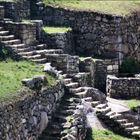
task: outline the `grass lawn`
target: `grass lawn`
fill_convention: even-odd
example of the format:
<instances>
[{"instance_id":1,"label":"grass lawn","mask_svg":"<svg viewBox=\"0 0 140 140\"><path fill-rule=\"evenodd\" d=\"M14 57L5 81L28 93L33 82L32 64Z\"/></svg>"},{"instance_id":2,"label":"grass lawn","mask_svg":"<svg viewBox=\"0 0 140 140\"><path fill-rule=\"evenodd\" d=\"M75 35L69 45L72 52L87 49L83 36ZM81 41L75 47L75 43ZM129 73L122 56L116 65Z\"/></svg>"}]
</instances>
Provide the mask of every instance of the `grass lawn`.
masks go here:
<instances>
[{"instance_id":1,"label":"grass lawn","mask_svg":"<svg viewBox=\"0 0 140 140\"><path fill-rule=\"evenodd\" d=\"M64 33L71 30L71 28L67 27L53 27L45 26L47 27L43 27L43 30L47 33L51 34L52 33Z\"/></svg>"},{"instance_id":2,"label":"grass lawn","mask_svg":"<svg viewBox=\"0 0 140 140\"><path fill-rule=\"evenodd\" d=\"M92 132L92 136L93 140L135 140L131 138L127 138L116 134L111 131L103 129L97 130L98 129L93 129Z\"/></svg>"},{"instance_id":3,"label":"grass lawn","mask_svg":"<svg viewBox=\"0 0 140 140\"><path fill-rule=\"evenodd\" d=\"M15 93L22 88L21 80L25 78L31 78L33 76L37 75L41 75L45 74L41 71L44 69L40 66L28 61L21 61L17 62L17 61L8 60L7 62L3 61L0 61L0 99L2 99L6 97L8 97ZM55 79L49 75L47 73L46 75L47 79L49 84L51 84L55 83Z\"/></svg>"},{"instance_id":4,"label":"grass lawn","mask_svg":"<svg viewBox=\"0 0 140 140\"><path fill-rule=\"evenodd\" d=\"M131 109L134 107L138 107L136 106L140 105L140 100L133 99L131 100L127 100L125 101L128 107Z\"/></svg>"},{"instance_id":5,"label":"grass lawn","mask_svg":"<svg viewBox=\"0 0 140 140\"><path fill-rule=\"evenodd\" d=\"M120 15L127 15L133 11L140 10L140 1L138 0L111 0L113 1L109 0L42 0L45 2L43 3L50 4L55 4L65 7L78 9L82 10L86 10L97 11L111 14Z\"/></svg>"}]
</instances>

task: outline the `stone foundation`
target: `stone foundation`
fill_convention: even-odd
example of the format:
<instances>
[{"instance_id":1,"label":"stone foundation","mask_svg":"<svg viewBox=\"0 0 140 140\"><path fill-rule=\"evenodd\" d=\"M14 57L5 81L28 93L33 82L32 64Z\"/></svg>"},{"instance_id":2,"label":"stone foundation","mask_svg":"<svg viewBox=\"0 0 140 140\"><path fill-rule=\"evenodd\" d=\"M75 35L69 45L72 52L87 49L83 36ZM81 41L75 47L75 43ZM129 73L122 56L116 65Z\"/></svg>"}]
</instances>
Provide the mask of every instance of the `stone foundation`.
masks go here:
<instances>
[{"instance_id":1,"label":"stone foundation","mask_svg":"<svg viewBox=\"0 0 140 140\"><path fill-rule=\"evenodd\" d=\"M115 98L125 98L123 99L138 97L140 96L140 78L118 78L114 76L108 75L107 78L107 88L106 90L108 91L106 91L108 95L109 96Z\"/></svg>"},{"instance_id":2,"label":"stone foundation","mask_svg":"<svg viewBox=\"0 0 140 140\"><path fill-rule=\"evenodd\" d=\"M58 105L61 99L61 98L64 94L64 90L63 86L60 81L57 84L50 88L44 88L40 91L41 90L35 90L38 87L33 88L37 83L39 79L41 83L42 78L35 77L32 83L32 79L30 80L24 81L24 85L26 83L27 85L30 84L30 88L35 89L33 90L25 90L24 93L24 97L23 95L18 99L17 99L13 102L12 102L5 104L1 104L0 107L0 118L1 122L0 127L0 139L3 140L37 140L39 136L46 127L51 116L51 113L55 111L56 104L57 105Z\"/></svg>"}]
</instances>

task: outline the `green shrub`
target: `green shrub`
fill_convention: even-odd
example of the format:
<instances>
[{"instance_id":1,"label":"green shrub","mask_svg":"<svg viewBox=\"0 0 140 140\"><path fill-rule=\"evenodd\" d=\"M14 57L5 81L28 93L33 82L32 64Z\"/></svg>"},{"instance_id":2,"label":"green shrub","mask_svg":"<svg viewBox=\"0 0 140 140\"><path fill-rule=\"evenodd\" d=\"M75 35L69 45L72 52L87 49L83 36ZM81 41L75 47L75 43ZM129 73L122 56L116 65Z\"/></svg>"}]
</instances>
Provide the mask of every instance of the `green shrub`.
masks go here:
<instances>
[{"instance_id":1,"label":"green shrub","mask_svg":"<svg viewBox=\"0 0 140 140\"><path fill-rule=\"evenodd\" d=\"M133 58L129 57L130 58L127 58L123 61L121 66L120 69L120 73L128 73L133 74L140 73L140 63L138 62Z\"/></svg>"}]
</instances>

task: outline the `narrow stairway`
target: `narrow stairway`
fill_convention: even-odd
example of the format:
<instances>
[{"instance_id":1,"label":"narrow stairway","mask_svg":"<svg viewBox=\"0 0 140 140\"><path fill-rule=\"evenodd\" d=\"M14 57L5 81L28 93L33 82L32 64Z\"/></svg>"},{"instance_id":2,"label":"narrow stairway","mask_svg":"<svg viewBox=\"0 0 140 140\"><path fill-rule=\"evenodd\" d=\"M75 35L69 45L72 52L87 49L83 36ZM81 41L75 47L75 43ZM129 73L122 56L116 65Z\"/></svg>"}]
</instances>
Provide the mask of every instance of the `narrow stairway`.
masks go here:
<instances>
[{"instance_id":1,"label":"narrow stairway","mask_svg":"<svg viewBox=\"0 0 140 140\"><path fill-rule=\"evenodd\" d=\"M40 44L29 46L25 45L20 39L16 39L14 35L10 34L10 32L6 30L2 27L0 27L0 42L6 47L7 47L11 49L18 55L25 59L28 59L34 62L42 64L46 63L46 59L44 55L44 53L47 54L62 54L63 52L63 50L59 49L45 49L47 48L46 44Z\"/></svg>"},{"instance_id":2,"label":"narrow stairway","mask_svg":"<svg viewBox=\"0 0 140 140\"><path fill-rule=\"evenodd\" d=\"M96 108L96 113L99 118L112 129L117 132L123 135L133 137L137 139L140 139L140 127L135 124L134 124L133 120L129 120L125 118L122 114L112 111L110 107L109 107L107 103L103 104L100 104L100 103L96 101L97 102L92 102L92 106Z\"/></svg>"}]
</instances>

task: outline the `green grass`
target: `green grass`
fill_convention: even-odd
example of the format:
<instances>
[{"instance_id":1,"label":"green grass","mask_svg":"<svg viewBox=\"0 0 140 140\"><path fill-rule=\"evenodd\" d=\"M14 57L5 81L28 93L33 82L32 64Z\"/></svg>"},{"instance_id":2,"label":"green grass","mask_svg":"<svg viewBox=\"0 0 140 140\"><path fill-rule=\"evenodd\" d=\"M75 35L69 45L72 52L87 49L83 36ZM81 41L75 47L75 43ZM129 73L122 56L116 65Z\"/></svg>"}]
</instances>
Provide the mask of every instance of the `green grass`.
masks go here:
<instances>
[{"instance_id":1,"label":"green grass","mask_svg":"<svg viewBox=\"0 0 140 140\"><path fill-rule=\"evenodd\" d=\"M16 94L16 92L22 88L21 80L25 78L31 78L33 76L37 75L41 75L45 74L41 71L44 69L40 66L28 61L21 61L15 62L17 61L8 60L7 62L3 61L0 61L0 99L2 99L11 96L12 94ZM48 85L55 83L55 79L49 75L47 73L46 76L48 81Z\"/></svg>"},{"instance_id":2,"label":"green grass","mask_svg":"<svg viewBox=\"0 0 140 140\"><path fill-rule=\"evenodd\" d=\"M53 27L45 26L47 27L43 27L43 30L47 33L51 34L52 33L64 33L71 30L71 28L67 27Z\"/></svg>"},{"instance_id":3,"label":"green grass","mask_svg":"<svg viewBox=\"0 0 140 140\"><path fill-rule=\"evenodd\" d=\"M81 10L86 10L97 11L105 13L113 14L118 15L127 15L131 13L133 11L140 10L140 1L138 0L117 0L119 1L115 0L113 1L105 0L100 1L98 0L87 0L89 1L83 0L43 0L44 2L44 3L48 4L52 4L59 5L63 7L73 8Z\"/></svg>"},{"instance_id":4,"label":"green grass","mask_svg":"<svg viewBox=\"0 0 140 140\"><path fill-rule=\"evenodd\" d=\"M131 109L134 107L136 107L140 105L140 100L133 99L125 101L128 107Z\"/></svg>"},{"instance_id":5,"label":"green grass","mask_svg":"<svg viewBox=\"0 0 140 140\"><path fill-rule=\"evenodd\" d=\"M133 139L124 137L116 134L111 131L103 129L97 130L98 129L93 129L92 132L92 136L93 140L135 140Z\"/></svg>"}]
</instances>

